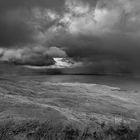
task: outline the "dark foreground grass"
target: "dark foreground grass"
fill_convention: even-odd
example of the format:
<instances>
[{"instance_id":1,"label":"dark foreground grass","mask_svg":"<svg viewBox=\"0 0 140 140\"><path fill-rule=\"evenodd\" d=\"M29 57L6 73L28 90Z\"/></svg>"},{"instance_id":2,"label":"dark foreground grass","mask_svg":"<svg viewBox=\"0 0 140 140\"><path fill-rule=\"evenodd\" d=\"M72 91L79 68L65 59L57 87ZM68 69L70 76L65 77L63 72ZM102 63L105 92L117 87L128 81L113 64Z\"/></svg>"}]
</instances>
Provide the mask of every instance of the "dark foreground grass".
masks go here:
<instances>
[{"instance_id":1,"label":"dark foreground grass","mask_svg":"<svg viewBox=\"0 0 140 140\"><path fill-rule=\"evenodd\" d=\"M94 125L93 128L83 128L77 127L73 125L69 124L65 125L61 123L51 122L46 122L40 123L42 122L31 120L33 121L26 121L18 122L18 123L13 121L3 122L0 123L0 140L140 140L140 127L135 128L137 129L131 129L128 125L121 123L123 124L112 126L108 126L103 123L104 124L101 124L99 129L94 129Z\"/></svg>"}]
</instances>

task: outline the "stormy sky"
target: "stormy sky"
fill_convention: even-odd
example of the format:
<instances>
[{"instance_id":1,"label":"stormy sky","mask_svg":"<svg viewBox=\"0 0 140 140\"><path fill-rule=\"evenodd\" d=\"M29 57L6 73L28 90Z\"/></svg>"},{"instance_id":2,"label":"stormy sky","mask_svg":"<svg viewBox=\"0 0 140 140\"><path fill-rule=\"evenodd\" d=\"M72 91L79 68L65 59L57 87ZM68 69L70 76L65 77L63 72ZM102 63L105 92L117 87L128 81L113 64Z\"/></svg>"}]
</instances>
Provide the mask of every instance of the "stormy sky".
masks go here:
<instances>
[{"instance_id":1,"label":"stormy sky","mask_svg":"<svg viewBox=\"0 0 140 140\"><path fill-rule=\"evenodd\" d=\"M95 66L103 65L103 67L115 67L119 69L124 69L124 71L140 71L140 38L140 0L9 0L0 0L0 51L4 58L13 56L17 57L21 57L23 52L28 55L35 53L42 53L43 56L45 52L53 57L64 57L68 56L72 58L76 61L82 61L83 64Z\"/></svg>"}]
</instances>

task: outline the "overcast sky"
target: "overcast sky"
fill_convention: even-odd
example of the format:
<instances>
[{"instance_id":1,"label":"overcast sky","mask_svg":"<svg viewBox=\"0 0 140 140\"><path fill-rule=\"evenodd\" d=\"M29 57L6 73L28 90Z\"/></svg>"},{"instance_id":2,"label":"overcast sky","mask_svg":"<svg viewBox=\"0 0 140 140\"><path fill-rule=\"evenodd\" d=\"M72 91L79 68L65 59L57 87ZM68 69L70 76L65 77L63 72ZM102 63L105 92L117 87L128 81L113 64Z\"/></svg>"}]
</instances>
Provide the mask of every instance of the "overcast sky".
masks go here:
<instances>
[{"instance_id":1,"label":"overcast sky","mask_svg":"<svg viewBox=\"0 0 140 140\"><path fill-rule=\"evenodd\" d=\"M30 53L32 51L39 51L44 52L44 48L46 51L50 50L49 48L53 47L53 51L55 51L54 48L55 48L59 56L66 56L66 54L71 57L84 62L92 64L97 63L118 63L118 65L126 65L126 67L132 67L135 69L139 70L140 64L139 62L140 58L140 0L9 0L0 0L0 44L1 48L15 52L17 55L17 49L31 50L26 52Z\"/></svg>"}]
</instances>

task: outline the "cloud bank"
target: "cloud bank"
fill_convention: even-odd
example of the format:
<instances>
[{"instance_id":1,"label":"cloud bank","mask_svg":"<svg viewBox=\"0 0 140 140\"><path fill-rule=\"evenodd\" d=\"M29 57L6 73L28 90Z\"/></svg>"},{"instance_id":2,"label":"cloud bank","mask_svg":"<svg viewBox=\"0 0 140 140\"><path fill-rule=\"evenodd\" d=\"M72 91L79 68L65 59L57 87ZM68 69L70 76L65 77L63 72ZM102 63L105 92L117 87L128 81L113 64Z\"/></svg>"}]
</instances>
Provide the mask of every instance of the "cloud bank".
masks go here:
<instances>
[{"instance_id":1,"label":"cloud bank","mask_svg":"<svg viewBox=\"0 0 140 140\"><path fill-rule=\"evenodd\" d=\"M29 65L43 66L54 65L55 63L55 59L54 61L53 57L67 57L66 53L62 50L56 47L44 48L46 47L40 46L29 46L27 47L27 46L19 49L17 48L15 49L11 48L13 49L9 49L1 48L0 51L0 60L2 61L11 62L16 64Z\"/></svg>"}]
</instances>

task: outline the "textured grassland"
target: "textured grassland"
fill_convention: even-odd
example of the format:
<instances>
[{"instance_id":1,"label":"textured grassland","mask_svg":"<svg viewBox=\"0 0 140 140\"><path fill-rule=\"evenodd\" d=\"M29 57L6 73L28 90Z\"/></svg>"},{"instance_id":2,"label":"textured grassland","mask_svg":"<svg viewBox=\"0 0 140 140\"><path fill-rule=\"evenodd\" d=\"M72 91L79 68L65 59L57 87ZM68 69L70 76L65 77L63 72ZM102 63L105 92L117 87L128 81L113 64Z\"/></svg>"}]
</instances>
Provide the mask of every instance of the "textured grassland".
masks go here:
<instances>
[{"instance_id":1,"label":"textured grassland","mask_svg":"<svg viewBox=\"0 0 140 140\"><path fill-rule=\"evenodd\" d=\"M24 121L16 123L12 121L0 123L0 139L3 140L139 140L140 138L140 127L135 128L137 129L131 129L128 125L121 123L123 124L113 126L109 126L102 123L98 129L95 129L94 126L90 127L86 127L82 129L79 127L75 125L69 124L65 124L65 125L61 123L47 122L39 123L41 122L33 120L31 121Z\"/></svg>"},{"instance_id":2,"label":"textured grassland","mask_svg":"<svg viewBox=\"0 0 140 140\"><path fill-rule=\"evenodd\" d=\"M0 140L27 140L25 139L34 140L68 140L83 140L87 139L88 140L92 139L99 140L120 140L118 139L127 140L137 140L139 136L139 127L138 127L140 119L140 93L135 91L124 91L118 88L114 88L102 85L72 83L49 82L48 76L42 75L37 75L28 70L20 69L11 66L7 66L0 69Z\"/></svg>"}]
</instances>

